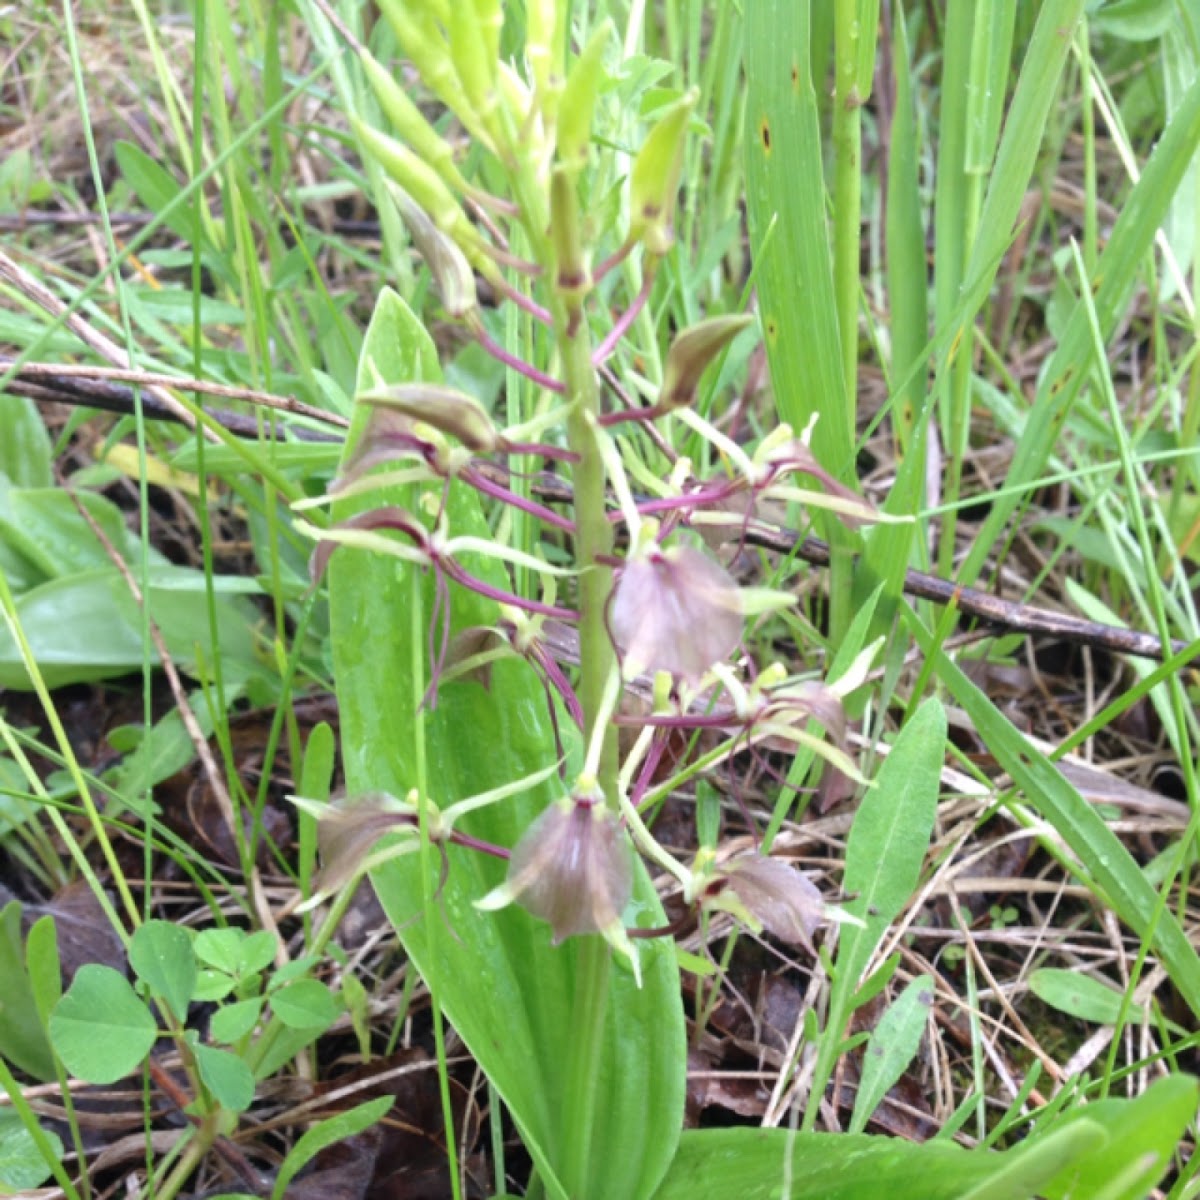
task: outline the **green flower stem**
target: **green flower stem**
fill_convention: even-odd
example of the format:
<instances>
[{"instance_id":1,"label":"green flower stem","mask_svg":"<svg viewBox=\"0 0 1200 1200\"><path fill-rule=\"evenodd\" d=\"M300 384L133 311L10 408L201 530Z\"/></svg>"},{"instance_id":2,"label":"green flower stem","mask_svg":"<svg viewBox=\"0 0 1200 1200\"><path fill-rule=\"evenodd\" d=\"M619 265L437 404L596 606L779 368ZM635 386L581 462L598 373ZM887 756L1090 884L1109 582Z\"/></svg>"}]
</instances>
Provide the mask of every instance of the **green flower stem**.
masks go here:
<instances>
[{"instance_id":1,"label":"green flower stem","mask_svg":"<svg viewBox=\"0 0 1200 1200\"><path fill-rule=\"evenodd\" d=\"M584 717L584 744L590 743L598 721L603 719L605 682L615 665L615 654L605 626L605 612L612 585L612 570L597 560L613 551L613 533L606 516L606 482L595 422L600 410L599 391L591 359L591 340L586 320L570 332L566 306L556 300L555 325L569 404L568 442L580 459L574 471L576 540L576 565L579 575L579 611L580 677L578 693ZM563 1131L564 1181L572 1197L584 1197L609 983L610 949L598 935L583 939L579 943L573 1018L575 1037L571 1040L567 1068ZM617 807L618 750L615 725L608 721L599 758L597 780L611 809Z\"/></svg>"},{"instance_id":2,"label":"green flower stem","mask_svg":"<svg viewBox=\"0 0 1200 1200\"><path fill-rule=\"evenodd\" d=\"M612 569L600 560L613 552L613 532L606 518L606 478L596 419L601 412L598 380L592 364L592 341L587 321L578 317L587 286L576 267L587 261L579 237L574 180L560 178L555 188L555 211L551 214L545 186L535 178L533 163L521 162L511 177L512 188L532 251L552 289L548 298L565 391L568 444L579 460L574 469L575 566L579 572L579 622L580 670L578 694L584 718L584 742L589 745L601 722L605 723L596 778L610 808L618 812L618 750L616 728L605 719L605 682L615 666L615 654L604 621L612 583ZM561 1180L573 1200L582 1200L588 1193L589 1161L608 998L611 951L599 935L579 939L573 1014L573 1035L568 1046L561 1132ZM554 239L545 231L555 222Z\"/></svg>"}]
</instances>

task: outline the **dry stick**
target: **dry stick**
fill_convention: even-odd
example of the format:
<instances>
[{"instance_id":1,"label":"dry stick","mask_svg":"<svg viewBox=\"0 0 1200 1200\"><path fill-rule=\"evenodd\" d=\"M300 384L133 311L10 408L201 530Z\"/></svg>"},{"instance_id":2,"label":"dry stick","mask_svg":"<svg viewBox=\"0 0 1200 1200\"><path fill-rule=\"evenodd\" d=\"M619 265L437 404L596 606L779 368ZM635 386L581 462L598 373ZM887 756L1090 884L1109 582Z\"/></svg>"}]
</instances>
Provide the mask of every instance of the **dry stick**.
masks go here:
<instances>
[{"instance_id":1,"label":"dry stick","mask_svg":"<svg viewBox=\"0 0 1200 1200\"><path fill-rule=\"evenodd\" d=\"M97 381L101 383L118 382L138 385L143 391L156 387L169 388L248 402L257 406L306 417L341 427L349 427L348 419L325 411L290 397L215 382L115 367L101 367L84 364L23 363L17 372L20 381L41 382L56 389L70 388L64 381ZM16 360L0 357L0 374L13 366ZM168 419L181 420L172 409Z\"/></svg>"},{"instance_id":2,"label":"dry stick","mask_svg":"<svg viewBox=\"0 0 1200 1200\"><path fill-rule=\"evenodd\" d=\"M231 795L209 745L191 708L180 678L157 624L152 617L148 617L149 630L182 721L201 763L202 768L236 845L239 841L238 822ZM135 602L141 607L145 606L144 594L130 569L105 532L71 489L66 490L73 503L121 575ZM253 906L264 928L273 933L277 940L276 964L282 967L289 959L264 890L257 866L253 862L249 864L248 883Z\"/></svg>"},{"instance_id":3,"label":"dry stick","mask_svg":"<svg viewBox=\"0 0 1200 1200\"><path fill-rule=\"evenodd\" d=\"M57 318L64 316L65 324L88 346L110 363L119 368L130 369L129 356L120 346L94 328L77 313L67 313L67 306L44 285L21 267L0 249L0 279L6 279L24 295L45 312ZM174 418L191 429L195 428L195 418L165 387L154 385L146 389L148 395L173 414ZM209 437L216 441L216 435L207 430Z\"/></svg>"},{"instance_id":4,"label":"dry stick","mask_svg":"<svg viewBox=\"0 0 1200 1200\"><path fill-rule=\"evenodd\" d=\"M1174 639L1166 649L1156 634L1091 621L1012 601L909 568L902 587L906 595L944 605L954 603L962 614L1015 633L1051 636L1070 643L1160 661L1182 651L1188 643ZM104 388L102 401L92 394L84 396L76 390L86 382L74 377L54 378L51 396L42 389L51 382L47 375L26 380L21 370L9 388L10 393L127 413L134 412L133 391L106 380L86 381L87 387ZM801 538L793 531L752 521L745 529L745 543L824 567L830 563L829 545L813 536ZM307 406L287 397L271 396L269 407L300 414L341 428L347 424L344 417ZM534 494L546 500L568 504L573 496L569 485L546 475L532 485ZM213 418L237 436L258 436L258 430L245 428L245 418L226 413ZM182 421L174 411L143 401L146 418ZM288 431L303 440L321 440L320 432L300 427ZM251 403L266 403L258 398L268 394L243 391L237 396ZM195 380L177 380L174 386L202 391ZM504 477L503 469L491 467L498 477Z\"/></svg>"}]
</instances>

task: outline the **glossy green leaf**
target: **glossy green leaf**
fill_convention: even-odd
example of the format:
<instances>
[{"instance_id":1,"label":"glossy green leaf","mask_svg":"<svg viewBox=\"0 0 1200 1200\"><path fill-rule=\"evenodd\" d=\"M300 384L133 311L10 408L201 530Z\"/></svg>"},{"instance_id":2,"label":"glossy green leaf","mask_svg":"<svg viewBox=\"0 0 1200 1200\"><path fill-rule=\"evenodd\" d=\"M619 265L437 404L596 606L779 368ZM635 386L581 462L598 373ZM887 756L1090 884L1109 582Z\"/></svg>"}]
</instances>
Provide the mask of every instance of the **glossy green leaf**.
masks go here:
<instances>
[{"instance_id":1,"label":"glossy green leaf","mask_svg":"<svg viewBox=\"0 0 1200 1200\"><path fill-rule=\"evenodd\" d=\"M1179 20L1177 0L1109 0L1097 8L1090 18L1091 25L1096 30L1124 40L1133 41L1149 41L1165 33Z\"/></svg>"},{"instance_id":2,"label":"glossy green leaf","mask_svg":"<svg viewBox=\"0 0 1200 1200\"><path fill-rule=\"evenodd\" d=\"M48 688L115 677L143 668L142 617L123 577L111 566L50 580L17 597L16 612ZM151 611L178 666L194 672L199 645L207 662L214 661L202 573L161 566L154 569L149 590ZM233 596L217 596L218 619L226 680L254 673L256 660L252 629L259 619L254 610ZM27 691L31 686L18 646L5 629L0 628L0 687ZM249 581L234 580L237 590L258 589ZM158 662L154 650L150 650L151 663Z\"/></svg>"},{"instance_id":3,"label":"glossy green leaf","mask_svg":"<svg viewBox=\"0 0 1200 1200\"><path fill-rule=\"evenodd\" d=\"M273 1014L288 1028L299 1030L317 1031L325 1029L336 1019L338 1012L337 1005L328 988L317 979L300 979L270 993L270 1003Z\"/></svg>"},{"instance_id":4,"label":"glossy green leaf","mask_svg":"<svg viewBox=\"0 0 1200 1200\"><path fill-rule=\"evenodd\" d=\"M254 1028L262 1011L264 1001L260 996L249 999L235 1002L223 1006L210 1018L209 1031L214 1040L227 1044L237 1042Z\"/></svg>"},{"instance_id":5,"label":"glossy green leaf","mask_svg":"<svg viewBox=\"0 0 1200 1200\"><path fill-rule=\"evenodd\" d=\"M838 975L846 975L845 987L856 989L863 971L885 930L904 908L915 891L933 827L945 748L946 716L936 696L925 701L901 731L860 804L847 845L844 888L854 899L845 907L864 921L864 926L844 926L837 955Z\"/></svg>"},{"instance_id":6,"label":"glossy green leaf","mask_svg":"<svg viewBox=\"0 0 1200 1200\"><path fill-rule=\"evenodd\" d=\"M124 976L107 966L89 962L79 969L70 988L55 1007L49 1022L50 1037L55 1050L70 1073L91 1084L110 1084L132 1072L148 1054L157 1034L155 1021Z\"/></svg>"},{"instance_id":7,"label":"glossy green leaf","mask_svg":"<svg viewBox=\"0 0 1200 1200\"><path fill-rule=\"evenodd\" d=\"M141 925L133 934L129 947L129 963L138 977L147 987L152 995L166 1003L173 1015L181 1022L185 1020L196 982L197 966L190 936L182 927L160 920L150 920Z\"/></svg>"},{"instance_id":8,"label":"glossy green leaf","mask_svg":"<svg viewBox=\"0 0 1200 1200\"><path fill-rule=\"evenodd\" d=\"M809 0L754 0L746 5L745 32L747 89L746 128L747 211L764 339L779 416L799 431L816 411L822 414L813 433L812 448L824 467L841 478L852 468L852 434L846 405L840 402L845 393L830 251L817 91L826 85L811 76Z\"/></svg>"},{"instance_id":9,"label":"glossy green leaf","mask_svg":"<svg viewBox=\"0 0 1200 1200\"><path fill-rule=\"evenodd\" d=\"M891 923L898 917L916 889L934 822L945 748L946 716L938 698L927 699L898 734L874 781L862 799L847 843L844 888L853 899L845 908L862 922L842 926L824 1036L820 1041L805 1128L809 1129L841 1048L841 1041L864 970Z\"/></svg>"},{"instance_id":10,"label":"glossy green leaf","mask_svg":"<svg viewBox=\"0 0 1200 1200\"><path fill-rule=\"evenodd\" d=\"M872 1114L915 1057L927 1025L934 996L934 980L930 975L913 978L886 1010L868 1039L864 1052L861 1074L852 1115L848 1128L851 1133L862 1132Z\"/></svg>"},{"instance_id":11,"label":"glossy green leaf","mask_svg":"<svg viewBox=\"0 0 1200 1200\"><path fill-rule=\"evenodd\" d=\"M1084 1196L1100 1200L1142 1200L1163 1177L1196 1115L1200 1096L1200 1085L1195 1078L1179 1075L1157 1080L1145 1093L1133 1100L1110 1099L1078 1106L1054 1124L1056 1129L1069 1128L1084 1122L1101 1126L1109 1135L1107 1144L1094 1153L1075 1161L1041 1189L1046 1200L1066 1200Z\"/></svg>"},{"instance_id":12,"label":"glossy green leaf","mask_svg":"<svg viewBox=\"0 0 1200 1200\"><path fill-rule=\"evenodd\" d=\"M1102 1024L1116 1024L1122 1006L1123 996L1120 990L1080 971L1055 968L1039 968L1031 973L1028 981L1030 989L1043 1002L1060 1011L1081 1020Z\"/></svg>"},{"instance_id":13,"label":"glossy green leaf","mask_svg":"<svg viewBox=\"0 0 1200 1200\"><path fill-rule=\"evenodd\" d=\"M46 580L93 568L111 567L107 551L79 508L83 509L121 556L132 565L140 561L140 542L126 526L124 516L117 506L102 496L88 492L69 493L61 488L12 486L0 475L0 540L9 551L22 555ZM151 551L150 562L161 565L167 561L158 551Z\"/></svg>"},{"instance_id":14,"label":"glossy green leaf","mask_svg":"<svg viewBox=\"0 0 1200 1200\"><path fill-rule=\"evenodd\" d=\"M565 1063L570 1039L577 945L550 946L549 929L516 907L484 915L473 904L504 879L503 863L450 846L450 873L435 913L423 914L421 866L417 855L393 862L373 873L377 891L410 956L438 996L445 1012L503 1097L552 1196L563 1194L556 1181ZM670 1160L682 1118L685 1042L677 969L668 944L640 943L643 988L621 969L613 970L591 1156L597 1170L591 1195L621 1200L650 1194ZM347 786L350 793L381 789L403 797L416 780L418 707L425 680L414 680L409 618L411 590L405 567L382 557L339 549L330 565L332 636ZM443 684L435 711L425 715L425 757L434 800L440 806L527 775L555 761L555 742L540 682L522 662L495 663L489 690L469 679ZM427 334L395 293L382 294L367 338L361 382L374 387L370 363L385 383L438 379L437 359ZM510 847L556 791L545 783L512 800L472 813L460 823L464 832ZM448 514L453 532L489 536L473 496L453 488ZM452 595L455 626L485 624L496 620L495 606L457 588ZM634 915L653 925L662 919L650 880L639 870ZM472 569L498 580L485 563L473 561ZM426 631L421 627L419 648L423 656Z\"/></svg>"}]
</instances>

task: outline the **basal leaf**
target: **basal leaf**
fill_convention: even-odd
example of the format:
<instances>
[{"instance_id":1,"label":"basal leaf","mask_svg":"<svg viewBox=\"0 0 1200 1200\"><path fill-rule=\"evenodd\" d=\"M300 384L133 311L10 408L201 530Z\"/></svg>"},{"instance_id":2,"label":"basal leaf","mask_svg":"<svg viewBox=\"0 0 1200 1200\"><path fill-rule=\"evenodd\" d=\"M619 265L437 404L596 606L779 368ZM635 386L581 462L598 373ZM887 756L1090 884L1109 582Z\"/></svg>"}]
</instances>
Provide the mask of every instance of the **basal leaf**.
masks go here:
<instances>
[{"instance_id":1,"label":"basal leaf","mask_svg":"<svg viewBox=\"0 0 1200 1200\"><path fill-rule=\"evenodd\" d=\"M304 1133L290 1150L277 1175L272 1193L272 1200L279 1200L286 1195L287 1186L301 1169L323 1149L365 1130L385 1116L395 1101L392 1096L383 1096L321 1121Z\"/></svg>"},{"instance_id":2,"label":"basal leaf","mask_svg":"<svg viewBox=\"0 0 1200 1200\"><path fill-rule=\"evenodd\" d=\"M389 559L342 548L330 564L332 640L348 791L383 790L403 797L416 782L418 755L423 752L433 800L440 806L521 778L554 762L558 753L542 687L530 669L516 660L496 663L488 690L472 679L443 684L436 709L425 716L425 745L417 746L418 704L426 682L413 676L408 568ZM484 915L473 904L503 879L503 863L450 846L450 873L436 913L423 915L420 861L414 854L373 873L378 893L407 950L508 1106L551 1194L562 1194L554 1168L562 1153L560 1123L575 987L576 944L551 947L548 928L516 907ZM593 1196L624 1199L650 1195L670 1160L681 1123L684 1076L684 1032L677 968L669 945L642 943L643 988L617 968L613 971L591 1154L597 1169ZM439 377L429 337L397 295L382 294L366 341L360 383L394 383ZM511 846L556 792L546 783L514 799L470 814L461 829L495 844ZM453 533L490 536L473 495L451 488L448 516ZM455 627L493 623L496 605L456 588L452 597ZM650 879L640 870L635 902L650 924L662 920ZM417 650L423 656L427 629L421 628ZM474 561L471 570L487 575L487 564ZM425 605L429 613L432 593L426 580ZM340 519L355 510L341 505Z\"/></svg>"},{"instance_id":3,"label":"basal leaf","mask_svg":"<svg viewBox=\"0 0 1200 1200\"><path fill-rule=\"evenodd\" d=\"M50 439L36 405L29 398L6 394L0 406L0 473L15 485L36 487L49 486L53 482Z\"/></svg>"},{"instance_id":4,"label":"basal leaf","mask_svg":"<svg viewBox=\"0 0 1200 1200\"><path fill-rule=\"evenodd\" d=\"M23 1194L38 1187L48 1179L52 1169L39 1150L33 1137L18 1114L4 1111L0 1116L0 1195ZM58 1160L62 1159L63 1149L61 1141L55 1133L43 1130L43 1134Z\"/></svg>"}]
</instances>

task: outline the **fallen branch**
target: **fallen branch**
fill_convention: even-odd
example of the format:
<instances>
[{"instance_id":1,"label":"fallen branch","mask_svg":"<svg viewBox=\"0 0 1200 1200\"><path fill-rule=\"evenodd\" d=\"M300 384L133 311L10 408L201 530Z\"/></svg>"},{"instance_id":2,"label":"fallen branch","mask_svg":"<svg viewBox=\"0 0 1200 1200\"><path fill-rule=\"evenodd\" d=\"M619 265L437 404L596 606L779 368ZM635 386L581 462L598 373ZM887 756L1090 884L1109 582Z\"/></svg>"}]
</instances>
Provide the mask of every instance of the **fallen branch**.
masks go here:
<instances>
[{"instance_id":1,"label":"fallen branch","mask_svg":"<svg viewBox=\"0 0 1200 1200\"><path fill-rule=\"evenodd\" d=\"M1100 623L1009 600L920 571L908 569L902 590L909 596L955 607L964 615L1009 632L1054 637L1073 644L1160 661L1187 650L1187 642L1173 641L1165 648L1160 638L1151 633ZM43 364L26 364L17 370L3 393L90 407L123 414L135 412L133 388L115 381L114 377L142 379L137 372L88 367L53 367ZM343 428L348 423L342 416L320 410L291 398L201 381L148 375L156 388L169 387L224 396ZM829 566L829 545L815 537L800 538L794 531L753 522L747 528L745 542L822 567ZM208 415L239 437L257 437L261 433L253 417L218 411ZM566 504L572 500L570 487L558 480L543 476L532 488L541 499ZM278 432L298 440L338 442L343 436L285 422ZM142 407L147 419L180 421L177 411L162 405L151 395L143 394ZM12 366L12 360L0 359L0 377Z\"/></svg>"}]
</instances>

